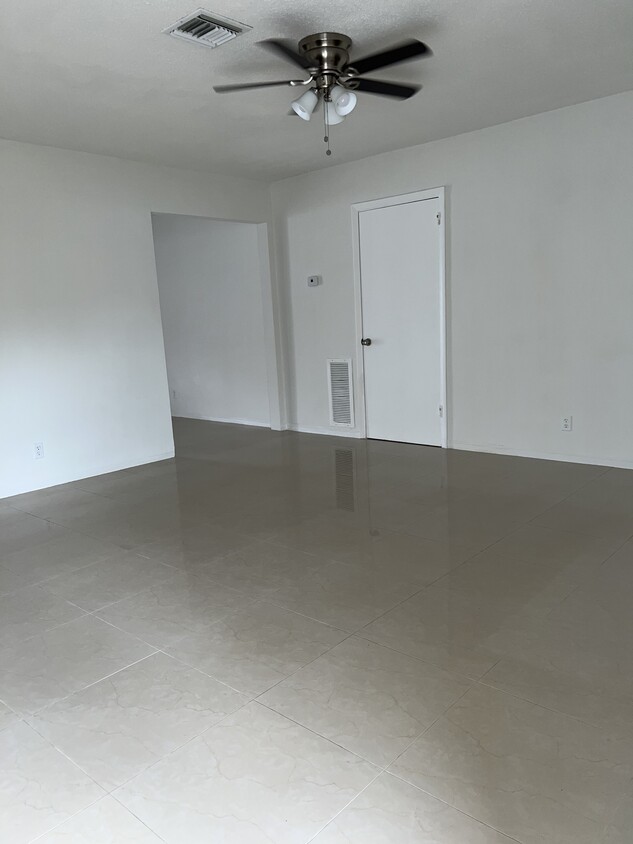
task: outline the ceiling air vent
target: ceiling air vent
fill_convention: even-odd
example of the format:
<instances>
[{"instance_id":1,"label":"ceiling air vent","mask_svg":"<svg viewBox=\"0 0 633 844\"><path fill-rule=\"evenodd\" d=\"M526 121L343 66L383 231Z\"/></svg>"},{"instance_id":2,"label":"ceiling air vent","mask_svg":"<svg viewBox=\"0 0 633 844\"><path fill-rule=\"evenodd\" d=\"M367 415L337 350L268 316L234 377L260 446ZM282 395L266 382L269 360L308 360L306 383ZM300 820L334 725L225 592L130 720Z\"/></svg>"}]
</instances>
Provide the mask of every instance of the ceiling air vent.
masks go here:
<instances>
[{"instance_id":1,"label":"ceiling air vent","mask_svg":"<svg viewBox=\"0 0 633 844\"><path fill-rule=\"evenodd\" d=\"M213 48L217 47L235 38L239 35L250 30L250 26L211 13L200 8L163 31L174 37Z\"/></svg>"},{"instance_id":2,"label":"ceiling air vent","mask_svg":"<svg viewBox=\"0 0 633 844\"><path fill-rule=\"evenodd\" d=\"M351 359L331 359L327 361L328 369L328 382L330 405L330 424L338 426L353 427L354 423L353 411L352 378Z\"/></svg>"}]
</instances>

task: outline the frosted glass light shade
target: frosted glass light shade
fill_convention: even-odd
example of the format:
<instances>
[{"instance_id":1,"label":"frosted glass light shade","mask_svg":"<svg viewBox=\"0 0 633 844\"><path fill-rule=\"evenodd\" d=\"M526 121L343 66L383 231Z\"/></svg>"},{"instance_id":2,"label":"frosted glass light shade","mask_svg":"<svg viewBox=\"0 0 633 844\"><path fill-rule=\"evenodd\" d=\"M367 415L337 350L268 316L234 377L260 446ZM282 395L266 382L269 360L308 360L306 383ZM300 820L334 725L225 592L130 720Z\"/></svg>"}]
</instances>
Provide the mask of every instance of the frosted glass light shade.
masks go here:
<instances>
[{"instance_id":1,"label":"frosted glass light shade","mask_svg":"<svg viewBox=\"0 0 633 844\"><path fill-rule=\"evenodd\" d=\"M345 116L352 112L356 106L357 102L357 98L356 94L341 87L343 86L337 85L331 89L330 96L331 100L334 105L336 112L341 116Z\"/></svg>"},{"instance_id":2,"label":"frosted glass light shade","mask_svg":"<svg viewBox=\"0 0 633 844\"><path fill-rule=\"evenodd\" d=\"M309 89L302 94L302 95L290 104L295 113L304 120L309 121L318 101L318 97L316 93L313 89Z\"/></svg>"},{"instance_id":3,"label":"frosted glass light shade","mask_svg":"<svg viewBox=\"0 0 633 844\"><path fill-rule=\"evenodd\" d=\"M345 119L344 116L338 113L333 102L328 102L324 105L326 106L327 120L328 125L331 126L336 125L340 123Z\"/></svg>"}]
</instances>

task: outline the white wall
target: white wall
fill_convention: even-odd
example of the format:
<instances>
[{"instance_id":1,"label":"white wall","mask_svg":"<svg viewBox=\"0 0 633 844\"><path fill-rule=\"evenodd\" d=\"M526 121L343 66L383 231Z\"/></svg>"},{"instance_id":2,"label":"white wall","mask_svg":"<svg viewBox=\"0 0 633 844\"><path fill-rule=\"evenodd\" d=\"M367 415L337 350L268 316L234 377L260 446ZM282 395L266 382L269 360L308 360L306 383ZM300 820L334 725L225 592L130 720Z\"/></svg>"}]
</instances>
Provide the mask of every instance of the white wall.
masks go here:
<instances>
[{"instance_id":1,"label":"white wall","mask_svg":"<svg viewBox=\"0 0 633 844\"><path fill-rule=\"evenodd\" d=\"M173 448L150 212L167 212L263 222L269 217L269 189L263 184L24 144L1 141L0 146L0 497L170 456ZM44 442L44 460L33 460L35 442Z\"/></svg>"},{"instance_id":2,"label":"white wall","mask_svg":"<svg viewBox=\"0 0 633 844\"><path fill-rule=\"evenodd\" d=\"M292 426L328 430L325 358L355 356L350 205L354 202L442 185L448 187L449 438L456 447L534 454L633 466L633 241L632 92L287 180L272 186L281 271L278 318L285 321L289 416ZM255 222L269 220L269 188L263 184L6 141L0 143L0 497L169 456L173 449L150 215L156 212ZM309 290L304 280L308 274L323 274L324 285ZM574 414L574 432L560 432L560 417ZM33 460L33 443L44 442L44 460Z\"/></svg>"},{"instance_id":3,"label":"white wall","mask_svg":"<svg viewBox=\"0 0 633 844\"><path fill-rule=\"evenodd\" d=\"M527 454L633 466L633 113L633 93L626 93L401 151L389 153L279 182L272 189L281 276L281 298L286 318L290 425L306 429L328 429L325 358L356 356L352 272L351 203L444 185L448 188L448 334L449 444L459 448ZM323 275L323 286L308 290L304 278L314 273ZM573 414L574 432L560 432L560 417Z\"/></svg>"},{"instance_id":4,"label":"white wall","mask_svg":"<svg viewBox=\"0 0 633 844\"><path fill-rule=\"evenodd\" d=\"M153 215L154 243L172 413L177 416L270 426L270 422L257 225L215 221L186 215Z\"/></svg>"}]
</instances>

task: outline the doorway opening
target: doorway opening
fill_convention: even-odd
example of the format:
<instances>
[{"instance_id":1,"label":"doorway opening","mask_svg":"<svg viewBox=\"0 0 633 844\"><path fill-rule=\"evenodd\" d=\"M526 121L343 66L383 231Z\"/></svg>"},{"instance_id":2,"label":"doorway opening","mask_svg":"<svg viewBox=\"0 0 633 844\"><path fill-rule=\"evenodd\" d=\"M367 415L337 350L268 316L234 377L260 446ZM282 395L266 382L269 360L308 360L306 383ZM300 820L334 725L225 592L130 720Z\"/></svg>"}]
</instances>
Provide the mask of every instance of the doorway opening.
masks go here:
<instances>
[{"instance_id":1,"label":"doorway opening","mask_svg":"<svg viewBox=\"0 0 633 844\"><path fill-rule=\"evenodd\" d=\"M445 273L444 189L433 189L352 205L355 279L357 351L356 370L360 375L356 393L362 435L368 438L447 447L446 378Z\"/></svg>"},{"instance_id":2,"label":"doorway opening","mask_svg":"<svg viewBox=\"0 0 633 844\"><path fill-rule=\"evenodd\" d=\"M280 414L277 361L270 280L267 231L266 224L226 221L186 215L153 213L152 224L169 393L172 416L280 429Z\"/></svg>"}]
</instances>

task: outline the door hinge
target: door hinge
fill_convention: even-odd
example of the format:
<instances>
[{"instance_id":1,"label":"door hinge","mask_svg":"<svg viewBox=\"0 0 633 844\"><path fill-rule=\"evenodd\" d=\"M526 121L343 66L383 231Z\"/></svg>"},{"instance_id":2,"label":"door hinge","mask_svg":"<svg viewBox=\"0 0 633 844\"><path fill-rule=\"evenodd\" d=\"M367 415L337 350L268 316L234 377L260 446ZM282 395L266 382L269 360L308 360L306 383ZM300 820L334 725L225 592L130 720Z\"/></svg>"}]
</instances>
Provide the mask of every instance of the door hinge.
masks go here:
<instances>
[{"instance_id":1,"label":"door hinge","mask_svg":"<svg viewBox=\"0 0 633 844\"><path fill-rule=\"evenodd\" d=\"M440 225L441 223L441 212L437 212L436 214L437 224Z\"/></svg>"},{"instance_id":2,"label":"door hinge","mask_svg":"<svg viewBox=\"0 0 633 844\"><path fill-rule=\"evenodd\" d=\"M440 405L439 408L439 414L440 418L443 418L444 414L444 409L442 405Z\"/></svg>"}]
</instances>

